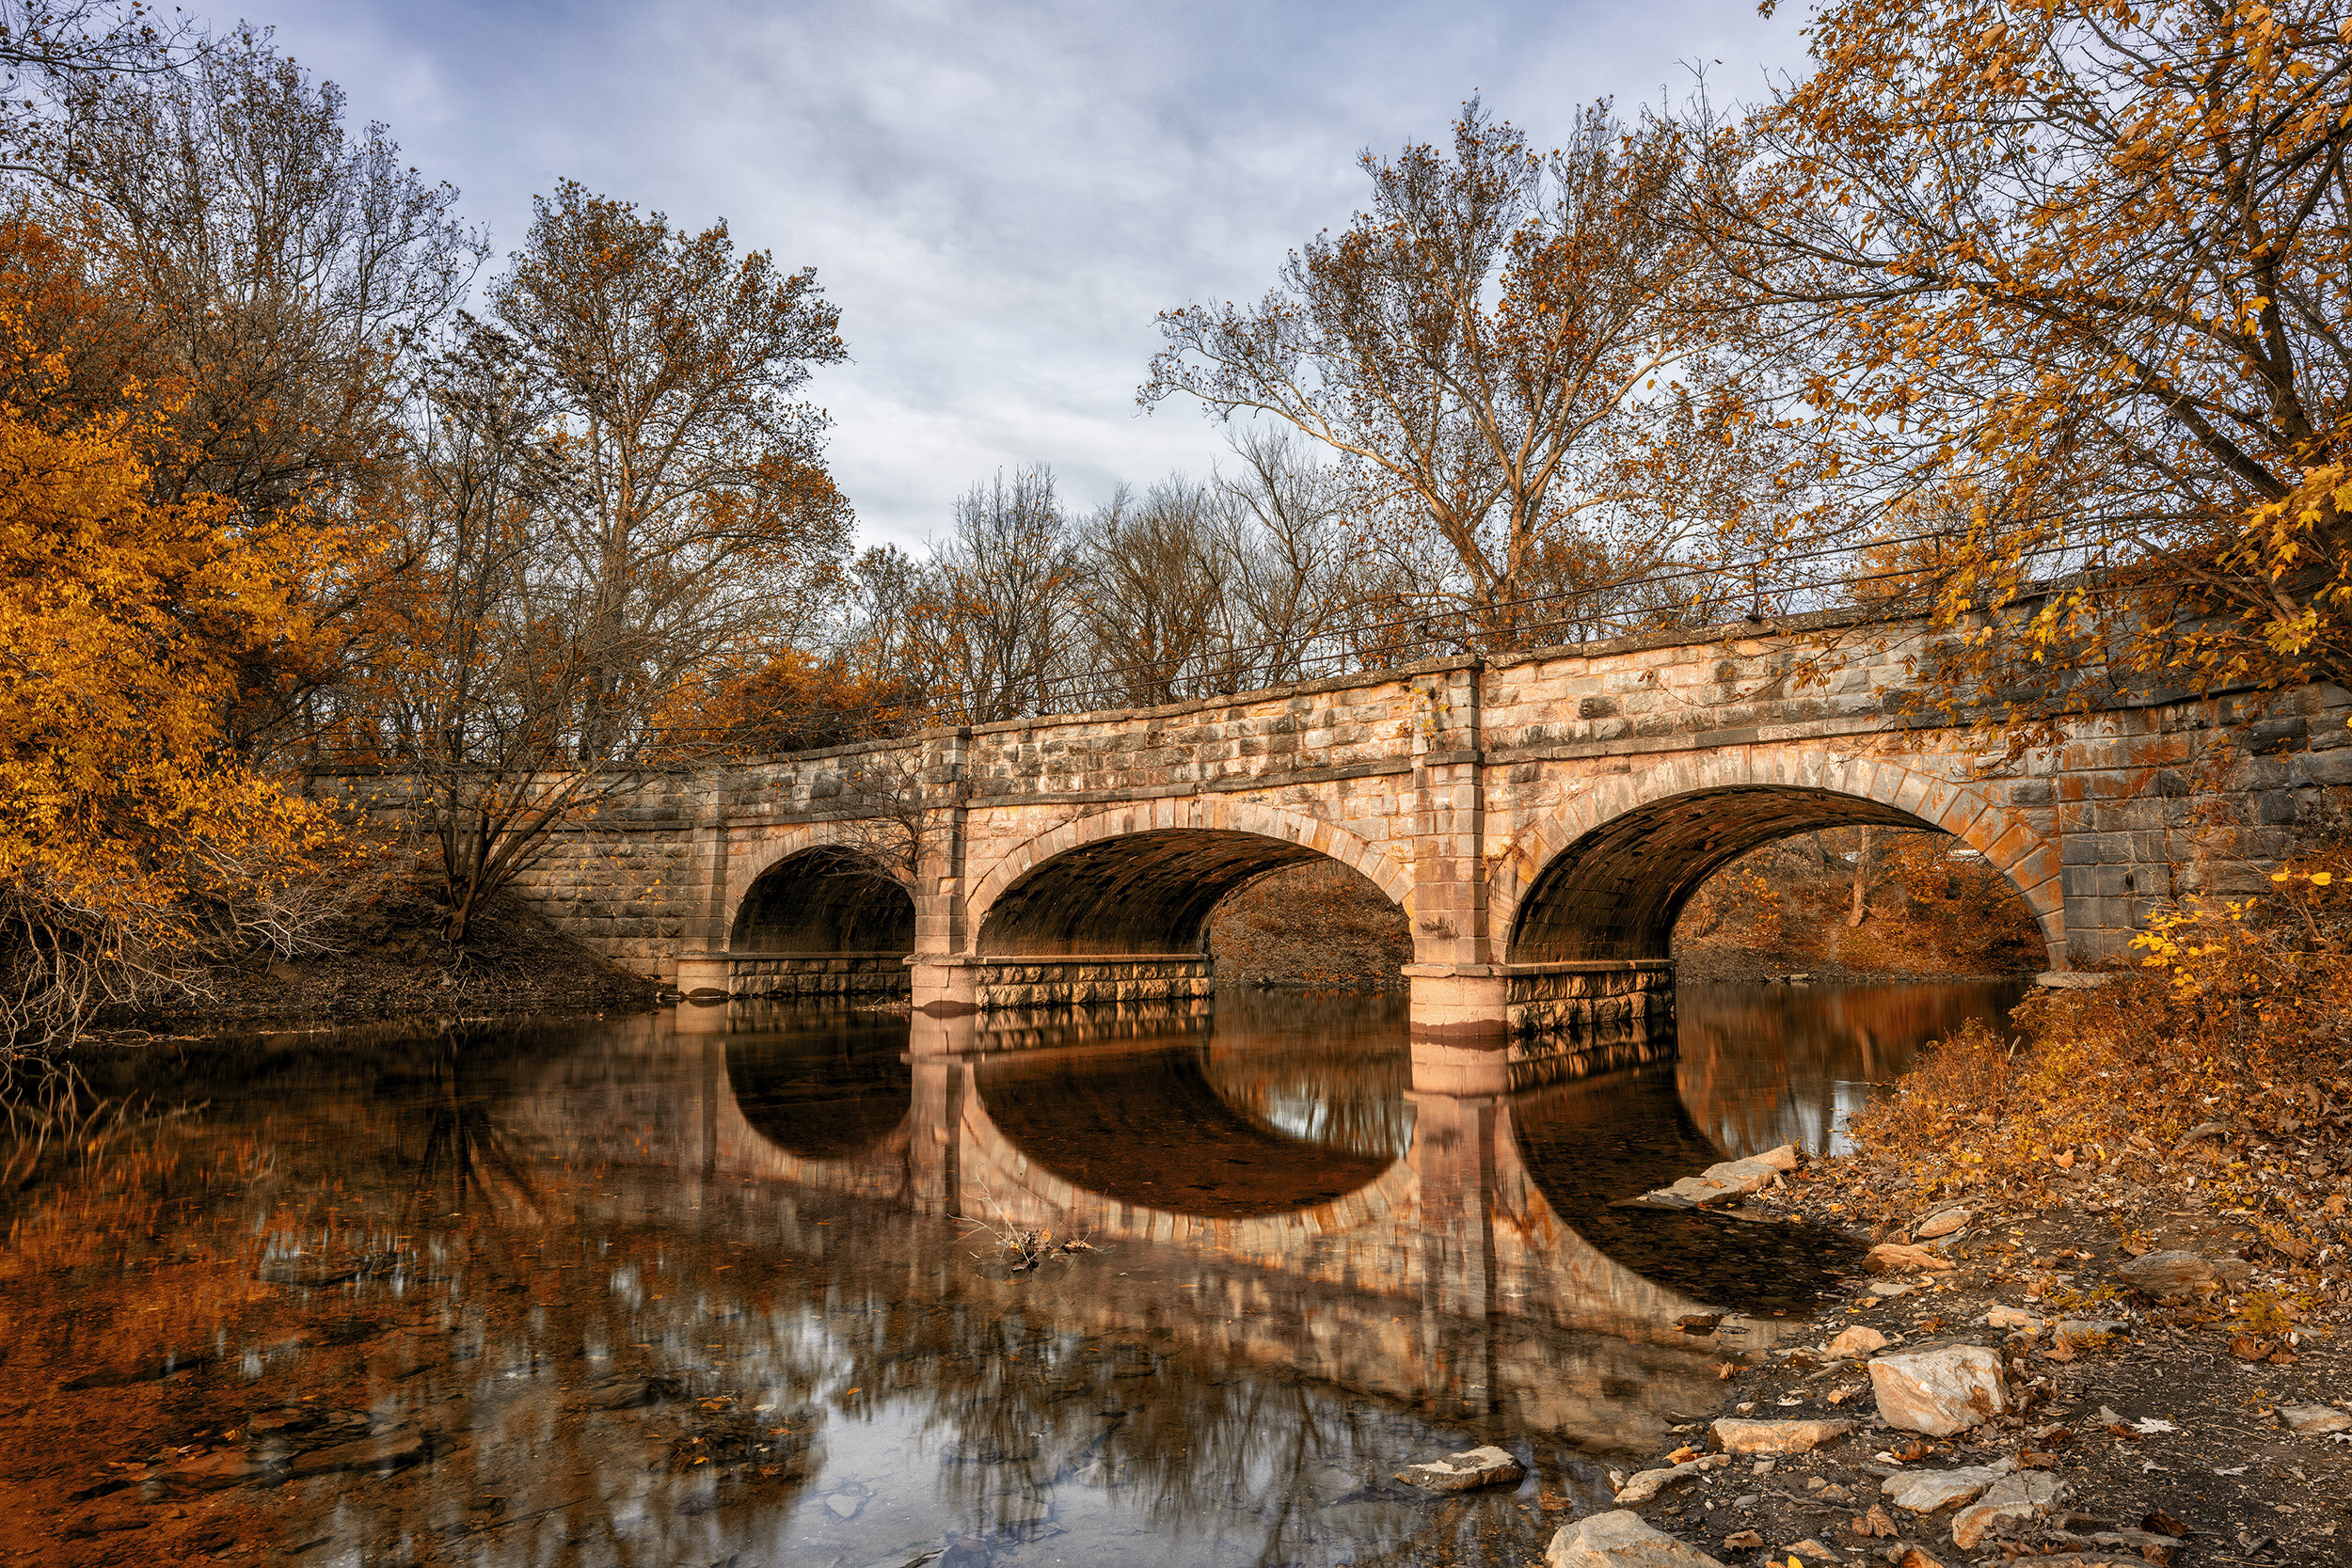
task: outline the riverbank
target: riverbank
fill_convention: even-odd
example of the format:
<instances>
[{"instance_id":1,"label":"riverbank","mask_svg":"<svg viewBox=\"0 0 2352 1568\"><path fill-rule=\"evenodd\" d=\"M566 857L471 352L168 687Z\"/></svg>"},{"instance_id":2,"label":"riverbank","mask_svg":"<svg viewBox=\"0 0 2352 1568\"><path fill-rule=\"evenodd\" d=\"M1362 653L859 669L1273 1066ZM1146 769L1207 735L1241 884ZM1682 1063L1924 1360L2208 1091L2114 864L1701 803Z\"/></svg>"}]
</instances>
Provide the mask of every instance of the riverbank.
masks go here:
<instances>
[{"instance_id":1,"label":"riverbank","mask_svg":"<svg viewBox=\"0 0 2352 1568\"><path fill-rule=\"evenodd\" d=\"M256 960L203 974L198 995L179 1006L108 1014L98 1020L101 1031L127 1033L215 1028L224 1023L285 1020L352 1022L429 1016L635 1010L658 1006L670 992L662 985L611 964L511 897L493 897L462 947L442 940L438 907L419 893L395 891L323 934L326 951L294 960Z\"/></svg>"},{"instance_id":2,"label":"riverbank","mask_svg":"<svg viewBox=\"0 0 2352 1568\"><path fill-rule=\"evenodd\" d=\"M1800 1349L1750 1351L1736 1315L1687 1325L1721 1354L1722 1401L1676 1422L1677 1449L1628 1467L1621 1504L1724 1562L1955 1564L2324 1563L2352 1561L2352 1089L2343 1039L2276 1009L2205 1006L2211 996L2163 974L2122 976L2104 990L2029 998L2002 1030L1963 1030L1855 1121L1855 1152L1808 1164L1724 1210L1724 1223L1807 1224L1871 1249Z\"/></svg>"}]
</instances>

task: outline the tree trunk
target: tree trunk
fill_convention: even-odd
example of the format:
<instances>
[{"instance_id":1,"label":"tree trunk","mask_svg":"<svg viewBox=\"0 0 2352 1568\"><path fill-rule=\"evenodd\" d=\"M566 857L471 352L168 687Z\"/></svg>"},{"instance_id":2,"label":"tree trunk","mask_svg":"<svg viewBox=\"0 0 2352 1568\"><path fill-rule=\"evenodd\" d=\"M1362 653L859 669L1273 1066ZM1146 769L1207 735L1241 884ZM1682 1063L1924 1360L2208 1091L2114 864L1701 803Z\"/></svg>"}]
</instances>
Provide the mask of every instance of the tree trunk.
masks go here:
<instances>
[{"instance_id":1,"label":"tree trunk","mask_svg":"<svg viewBox=\"0 0 2352 1568\"><path fill-rule=\"evenodd\" d=\"M1870 828L1865 825L1860 831L1861 835L1854 864L1850 914L1847 922L1850 928L1858 927L1867 916L1866 897L1870 843Z\"/></svg>"}]
</instances>

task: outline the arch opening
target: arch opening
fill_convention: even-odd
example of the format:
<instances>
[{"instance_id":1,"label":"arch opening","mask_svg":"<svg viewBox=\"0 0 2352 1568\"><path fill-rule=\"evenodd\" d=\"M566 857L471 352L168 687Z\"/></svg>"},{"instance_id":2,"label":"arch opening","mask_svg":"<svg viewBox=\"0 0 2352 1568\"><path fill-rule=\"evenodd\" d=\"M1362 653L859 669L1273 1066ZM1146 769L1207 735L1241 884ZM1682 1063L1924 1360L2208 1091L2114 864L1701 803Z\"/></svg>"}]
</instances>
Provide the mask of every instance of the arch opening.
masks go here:
<instances>
[{"instance_id":1,"label":"arch opening","mask_svg":"<svg viewBox=\"0 0 2352 1568\"><path fill-rule=\"evenodd\" d=\"M914 949L915 924L914 902L905 887L868 858L848 849L822 846L786 857L762 874L745 893L731 927L729 947L736 952L906 954Z\"/></svg>"},{"instance_id":2,"label":"arch opening","mask_svg":"<svg viewBox=\"0 0 2352 1568\"><path fill-rule=\"evenodd\" d=\"M1210 916L1232 893L1289 866L1339 863L1310 846L1257 833L1223 829L1167 829L1113 836L1080 845L1031 868L996 897L981 920L976 950L987 958L1204 953Z\"/></svg>"},{"instance_id":3,"label":"arch opening","mask_svg":"<svg viewBox=\"0 0 2352 1568\"><path fill-rule=\"evenodd\" d=\"M1586 959L1664 958L1671 956L1676 923L1684 906L1717 871L1769 842L1810 831L1862 826L1940 832L1935 824L1874 800L1805 786L1753 785L1693 791L1648 803L1616 816L1572 843L1545 866L1518 906L1509 942L1511 962L1539 963Z\"/></svg>"}]
</instances>

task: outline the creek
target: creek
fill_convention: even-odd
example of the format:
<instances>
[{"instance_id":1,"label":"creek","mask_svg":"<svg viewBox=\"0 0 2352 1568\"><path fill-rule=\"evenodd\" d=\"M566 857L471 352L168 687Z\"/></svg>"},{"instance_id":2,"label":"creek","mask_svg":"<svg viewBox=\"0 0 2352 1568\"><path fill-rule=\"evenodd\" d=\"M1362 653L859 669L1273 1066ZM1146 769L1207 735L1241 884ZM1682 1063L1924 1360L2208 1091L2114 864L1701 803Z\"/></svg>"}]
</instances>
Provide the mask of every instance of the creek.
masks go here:
<instances>
[{"instance_id":1,"label":"creek","mask_svg":"<svg viewBox=\"0 0 2352 1568\"><path fill-rule=\"evenodd\" d=\"M1786 1144L1834 1151L1847 1119L1928 1040L2014 1000L2014 986L1919 985L1873 988L1686 988L1659 1061L1497 1096L1418 1093L1398 999L1234 990L1199 1012L988 1022L944 1044L902 1014L730 1007L599 1019L299 1031L86 1053L78 1068L109 1113L17 1177L0 1275L0 1414L17 1439L0 1496L0 1551L55 1563L215 1559L324 1564L1145 1565L1525 1562L1570 1514L1608 1506L1608 1466L1718 1404L1724 1356L1799 1336L1854 1257L1850 1240L1793 1224L1614 1206L1712 1162ZM1530 1466L1518 1488L1434 1497L1392 1479L1404 1465L1491 1440ZM1682 1320L1722 1314L1725 1329L1693 1337Z\"/></svg>"}]
</instances>

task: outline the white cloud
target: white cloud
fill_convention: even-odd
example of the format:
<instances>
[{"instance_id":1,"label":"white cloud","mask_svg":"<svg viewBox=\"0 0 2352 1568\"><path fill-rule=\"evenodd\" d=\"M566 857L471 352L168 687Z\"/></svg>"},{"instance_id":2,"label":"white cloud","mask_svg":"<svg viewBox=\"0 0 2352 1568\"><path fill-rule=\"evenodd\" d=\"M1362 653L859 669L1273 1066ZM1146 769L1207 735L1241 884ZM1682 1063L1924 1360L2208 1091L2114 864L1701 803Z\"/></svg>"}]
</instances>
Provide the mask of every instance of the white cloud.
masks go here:
<instances>
[{"instance_id":1,"label":"white cloud","mask_svg":"<svg viewBox=\"0 0 2352 1568\"><path fill-rule=\"evenodd\" d=\"M813 393L835 417L831 459L869 539L912 542L944 526L954 496L998 467L1049 461L1080 503L1177 467L1203 470L1223 450L1218 435L1189 406L1139 417L1133 397L1157 339L1153 311L1194 299L1256 296L1292 245L1345 219L1363 191L1354 154L1440 136L1470 90L1544 141L1564 129L1576 105L1605 94L1638 102L1685 90L1692 61L1738 92L1800 57L1795 21L1759 22L1747 0L1506 5L966 4L937 0L777 7L743 0L557 6L453 0L282 0L271 13L280 47L346 87L356 118L385 119L421 170L460 186L466 210L509 247L528 225L530 198L565 175L695 227L724 215L739 243L771 248L785 265L812 264L842 312L854 364L819 374Z\"/></svg>"}]
</instances>

